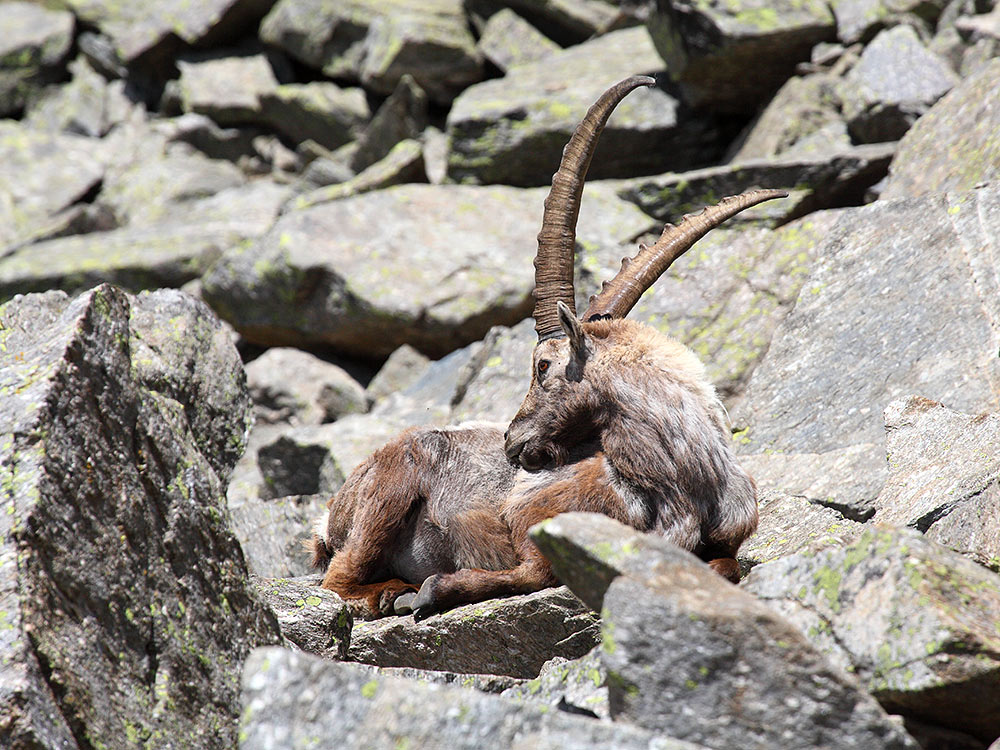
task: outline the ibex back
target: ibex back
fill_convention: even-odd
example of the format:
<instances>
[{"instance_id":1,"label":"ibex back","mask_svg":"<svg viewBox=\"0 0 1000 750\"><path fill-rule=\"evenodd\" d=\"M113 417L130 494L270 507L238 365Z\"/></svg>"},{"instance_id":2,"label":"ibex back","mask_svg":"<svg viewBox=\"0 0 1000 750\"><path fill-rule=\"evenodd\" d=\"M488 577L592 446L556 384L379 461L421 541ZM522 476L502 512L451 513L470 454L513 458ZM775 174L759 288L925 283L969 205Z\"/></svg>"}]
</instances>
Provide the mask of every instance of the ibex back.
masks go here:
<instances>
[{"instance_id":1,"label":"ibex back","mask_svg":"<svg viewBox=\"0 0 1000 750\"><path fill-rule=\"evenodd\" d=\"M785 194L779 191L751 191L666 227L658 241L622 263L622 269L594 298L580 320L574 311L573 268L576 223L585 175L598 137L614 107L632 89L655 81L635 76L609 89L588 112L568 144L546 201L536 260L535 322L538 335L530 390L510 426L482 423L406 432L372 455L353 472L316 524L312 544L315 566L327 569L322 585L375 615L412 612L418 618L464 603L541 589L556 583L551 568L526 534L530 526L568 510L603 513L639 530L657 533L698 555L729 580L738 580L737 548L757 527L755 484L733 458L723 409L701 363L687 348L650 328L623 318L670 264L710 229L746 207Z\"/></svg>"}]
</instances>

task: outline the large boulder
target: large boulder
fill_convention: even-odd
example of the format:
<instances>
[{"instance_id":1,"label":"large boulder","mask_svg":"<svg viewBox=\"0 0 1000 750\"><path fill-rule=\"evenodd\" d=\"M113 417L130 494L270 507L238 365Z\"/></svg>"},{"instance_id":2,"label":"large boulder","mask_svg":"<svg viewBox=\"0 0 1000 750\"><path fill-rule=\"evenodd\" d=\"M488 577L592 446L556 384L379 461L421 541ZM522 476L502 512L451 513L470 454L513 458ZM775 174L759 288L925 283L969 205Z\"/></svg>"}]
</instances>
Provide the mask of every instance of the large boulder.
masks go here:
<instances>
[{"instance_id":1,"label":"large boulder","mask_svg":"<svg viewBox=\"0 0 1000 750\"><path fill-rule=\"evenodd\" d=\"M927 539L915 531L877 527L846 548L830 547L816 554L795 555L756 567L747 582L749 590L783 613L834 660L849 667L888 710L925 723L943 726L973 734L984 744L1000 736L1000 721L995 698L1000 687L1000 639L995 624L1000 621L1000 576Z\"/></svg>"},{"instance_id":2,"label":"large boulder","mask_svg":"<svg viewBox=\"0 0 1000 750\"><path fill-rule=\"evenodd\" d=\"M327 148L335 149L357 138L371 114L364 91L356 87L341 87L331 81L314 81L307 83L288 83L261 93L260 101L262 120L287 136L296 143L311 140Z\"/></svg>"},{"instance_id":3,"label":"large boulder","mask_svg":"<svg viewBox=\"0 0 1000 750\"><path fill-rule=\"evenodd\" d=\"M262 750L279 747L307 747L319 741L346 750L397 750L410 747L432 750L492 750L527 747L612 747L622 750L698 750L697 746L632 727L613 725L536 706L520 706L508 700L474 690L370 673L356 665L334 663L285 649L271 648L256 650L246 662L243 675L242 750Z\"/></svg>"},{"instance_id":4,"label":"large boulder","mask_svg":"<svg viewBox=\"0 0 1000 750\"><path fill-rule=\"evenodd\" d=\"M958 5L947 0L831 0L830 6L837 23L837 38L845 44L868 41L881 29L907 23L922 26L927 30L933 30L935 22L946 7Z\"/></svg>"},{"instance_id":5,"label":"large boulder","mask_svg":"<svg viewBox=\"0 0 1000 750\"><path fill-rule=\"evenodd\" d=\"M506 73L511 67L536 62L558 51L560 47L544 35L510 8L504 8L491 16L484 26L477 46L484 58L495 65L501 72Z\"/></svg>"},{"instance_id":6,"label":"large boulder","mask_svg":"<svg viewBox=\"0 0 1000 750\"><path fill-rule=\"evenodd\" d=\"M65 59L73 43L74 22L73 15L63 10L51 10L38 3L6 0L0 4L0 117L10 116L20 111L31 96L48 83L57 80L62 75Z\"/></svg>"},{"instance_id":7,"label":"large boulder","mask_svg":"<svg viewBox=\"0 0 1000 750\"><path fill-rule=\"evenodd\" d=\"M446 121L451 142L448 175L460 182L499 183L528 186L549 184L559 164L562 149L587 110L607 87L632 74L662 72L666 66L655 50L645 26L612 32L532 63L511 68L505 76L469 87L455 101ZM705 163L715 152L713 127L702 122L680 119L678 101L661 88L636 91L620 103L603 133L589 171L591 178L618 177L686 169Z\"/></svg>"},{"instance_id":8,"label":"large boulder","mask_svg":"<svg viewBox=\"0 0 1000 750\"><path fill-rule=\"evenodd\" d=\"M466 19L461 0L400 0L389 5L379 0L350 0L346 2L330 3L323 0L280 0L260 26L261 39L282 49L295 58L332 78L353 80L382 95L390 94L404 74L409 73L430 96L442 103L448 103L462 88L482 78L482 64Z\"/></svg>"},{"instance_id":9,"label":"large boulder","mask_svg":"<svg viewBox=\"0 0 1000 750\"><path fill-rule=\"evenodd\" d=\"M818 747L915 748L916 744L847 673L830 663L796 628L757 599L729 583L693 555L652 534L642 534L601 514L566 513L536 526L529 532L562 580L602 614L602 659L607 675L610 715L617 721L629 721L650 730L716 748Z\"/></svg>"},{"instance_id":10,"label":"large boulder","mask_svg":"<svg viewBox=\"0 0 1000 750\"><path fill-rule=\"evenodd\" d=\"M137 746L148 743L228 748L236 741L237 671L251 647L280 641L276 621L250 587L243 555L227 524L224 480L245 440L249 402L238 354L206 306L176 291L131 297L111 286L102 286L73 300L59 292L19 297L0 308L3 337L0 372L0 483L5 489L5 511L0 517L0 592L6 624L0 630L4 656L0 674L0 742L15 747Z\"/></svg>"},{"instance_id":11,"label":"large boulder","mask_svg":"<svg viewBox=\"0 0 1000 750\"><path fill-rule=\"evenodd\" d=\"M1000 230L1000 185L960 195L942 194L909 200L885 201L843 212L837 224L822 238L814 252L819 261L799 293L795 306L783 321L750 382L742 408L733 416L740 431L739 448L745 454L831 454L864 443L873 448L853 456L854 466L840 464L832 489L841 478L884 465L882 410L892 401L915 391L964 411L976 412L994 406L1000 373L994 325L1000 314L1000 290L992 272L994 239ZM838 502L870 513L872 497L839 497Z\"/></svg>"},{"instance_id":12,"label":"large boulder","mask_svg":"<svg viewBox=\"0 0 1000 750\"><path fill-rule=\"evenodd\" d=\"M1000 103L994 95L1000 85L1000 60L993 60L958 85L916 122L900 143L897 155L890 167L890 174L881 197L886 199L952 191L966 191L1000 176Z\"/></svg>"},{"instance_id":13,"label":"large boulder","mask_svg":"<svg viewBox=\"0 0 1000 750\"><path fill-rule=\"evenodd\" d=\"M182 110L206 115L219 124L225 126L256 124L262 121L262 99L276 90L279 84L269 57L265 53L245 54L225 50L216 52L185 55L176 62L180 72L177 88Z\"/></svg>"}]
</instances>

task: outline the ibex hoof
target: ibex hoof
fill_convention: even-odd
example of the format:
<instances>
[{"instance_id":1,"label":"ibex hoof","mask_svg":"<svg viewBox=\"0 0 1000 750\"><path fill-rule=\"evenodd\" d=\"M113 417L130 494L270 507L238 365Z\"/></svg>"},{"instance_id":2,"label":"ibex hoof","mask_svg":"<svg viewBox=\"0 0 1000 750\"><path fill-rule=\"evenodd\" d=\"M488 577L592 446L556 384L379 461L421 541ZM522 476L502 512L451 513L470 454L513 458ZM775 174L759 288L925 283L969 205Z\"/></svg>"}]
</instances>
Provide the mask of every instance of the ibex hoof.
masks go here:
<instances>
[{"instance_id":1,"label":"ibex hoof","mask_svg":"<svg viewBox=\"0 0 1000 750\"><path fill-rule=\"evenodd\" d=\"M415 622L425 619L438 611L434 589L436 581L439 576L435 575L427 578L421 586L420 589L410 603Z\"/></svg>"},{"instance_id":2,"label":"ibex hoof","mask_svg":"<svg viewBox=\"0 0 1000 750\"><path fill-rule=\"evenodd\" d=\"M417 596L417 592L411 592L409 593L405 593L396 598L393 605L393 608L396 615L407 615L413 613L413 601Z\"/></svg>"}]
</instances>

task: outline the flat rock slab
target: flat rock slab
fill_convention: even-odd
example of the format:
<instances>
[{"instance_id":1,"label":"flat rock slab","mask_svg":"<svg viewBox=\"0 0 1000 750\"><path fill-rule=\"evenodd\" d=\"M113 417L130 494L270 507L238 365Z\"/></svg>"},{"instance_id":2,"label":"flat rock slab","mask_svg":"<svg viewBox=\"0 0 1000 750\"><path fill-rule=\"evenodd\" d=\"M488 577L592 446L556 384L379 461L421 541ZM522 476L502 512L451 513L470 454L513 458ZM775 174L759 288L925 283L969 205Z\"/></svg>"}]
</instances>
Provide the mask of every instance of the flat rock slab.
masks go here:
<instances>
[{"instance_id":1,"label":"flat rock slab","mask_svg":"<svg viewBox=\"0 0 1000 750\"><path fill-rule=\"evenodd\" d=\"M504 77L471 86L456 99L448 117L447 128L451 143L448 176L458 182L497 183L527 186L548 185L559 163L563 148L579 121L604 90L629 75L660 72L665 68L644 26L612 32L555 54L536 63L514 67ZM711 128L699 122L680 123L677 101L660 88L636 90L623 100L609 120L588 172L593 179L687 169L706 162L712 153Z\"/></svg>"},{"instance_id":2,"label":"flat rock slab","mask_svg":"<svg viewBox=\"0 0 1000 750\"><path fill-rule=\"evenodd\" d=\"M124 741L226 748L235 744L238 690L233 678L251 647L280 641L276 620L252 590L239 546L228 527L224 479L236 458L213 450L221 443L241 451L249 403L237 352L205 305L174 290L134 298L107 284L73 300L60 292L23 296L0 307L0 445L4 511L0 516L0 598L6 623L0 630L3 656L0 703L4 708L2 739L16 747L118 746ZM181 342L168 337L169 320L186 335ZM229 403L224 418L214 419L212 404Z\"/></svg>"},{"instance_id":3,"label":"flat rock slab","mask_svg":"<svg viewBox=\"0 0 1000 750\"><path fill-rule=\"evenodd\" d=\"M559 46L540 32L510 8L504 8L491 16L483 28L477 47L484 58L492 63L504 73L514 66L536 62L560 50Z\"/></svg>"},{"instance_id":4,"label":"flat rock slab","mask_svg":"<svg viewBox=\"0 0 1000 750\"><path fill-rule=\"evenodd\" d=\"M921 721L972 733L985 743L1000 735L1000 720L995 699L1000 686L1000 639L995 624L1000 621L1000 576L910 530L876 527L846 549L829 548L814 555L796 555L754 568L745 588L772 604L837 661L846 662L886 709Z\"/></svg>"},{"instance_id":5,"label":"flat rock slab","mask_svg":"<svg viewBox=\"0 0 1000 750\"><path fill-rule=\"evenodd\" d=\"M643 534L600 514L567 513L537 525L529 532L561 578L589 604L601 608L602 660L607 676L610 716L616 721L628 721L653 731L716 748L830 747L915 748L916 744L851 677L833 665L798 630L757 599L725 580L693 555L652 534Z\"/></svg>"},{"instance_id":6,"label":"flat rock slab","mask_svg":"<svg viewBox=\"0 0 1000 750\"><path fill-rule=\"evenodd\" d=\"M313 572L310 563L310 555L304 546L311 536L311 526L325 509L329 495L294 496L271 499L261 498L259 493L241 492L242 488L231 483L228 495L228 505L233 532L239 541L251 573L264 578L288 578L307 575Z\"/></svg>"},{"instance_id":7,"label":"flat rock slab","mask_svg":"<svg viewBox=\"0 0 1000 750\"><path fill-rule=\"evenodd\" d=\"M506 690L502 694L505 698L528 705L539 705L603 719L610 719L608 702L607 675L601 659L600 647L597 647L580 659L570 660L556 657L544 665L538 677Z\"/></svg>"},{"instance_id":8,"label":"flat rock slab","mask_svg":"<svg viewBox=\"0 0 1000 750\"><path fill-rule=\"evenodd\" d=\"M43 86L58 79L65 58L73 44L74 20L72 14L62 10L49 10L36 2L3 2L0 18L0 118L18 113L32 95L36 95Z\"/></svg>"},{"instance_id":9,"label":"flat rock slab","mask_svg":"<svg viewBox=\"0 0 1000 750\"><path fill-rule=\"evenodd\" d=\"M278 82L268 56L263 53L242 55L219 53L187 55L176 62L180 72L178 87L182 111L199 113L207 116L220 125L229 126L254 124L262 121L262 98L278 89Z\"/></svg>"},{"instance_id":10,"label":"flat rock slab","mask_svg":"<svg viewBox=\"0 0 1000 750\"><path fill-rule=\"evenodd\" d=\"M972 413L994 407L1000 395L1000 341L995 323L1000 317L1000 291L994 270L999 254L995 238L1000 235L1000 187L994 186L970 193L877 203L846 211L814 250L819 262L801 290L794 308L782 323L748 387L746 398L734 421L741 429L740 451L747 453L821 453L862 443L880 445L884 439L881 412L892 400L916 392Z\"/></svg>"},{"instance_id":11,"label":"flat rock slab","mask_svg":"<svg viewBox=\"0 0 1000 750\"><path fill-rule=\"evenodd\" d=\"M355 665L335 663L283 649L258 649L246 662L243 675L243 711L240 748L247 750L283 747L307 747L320 741L334 747L361 750L396 750L405 747L433 750L498 750L516 747L612 747L624 750L698 750L696 746L632 727L612 725L542 707L520 706L503 698L468 689L385 676L375 676Z\"/></svg>"},{"instance_id":12,"label":"flat rock slab","mask_svg":"<svg viewBox=\"0 0 1000 750\"><path fill-rule=\"evenodd\" d=\"M305 652L331 659L343 659L347 657L350 644L353 618L346 603L337 595L319 586L321 576L310 575L296 578L270 578L256 581L257 590L275 614L283 636L290 642Z\"/></svg>"},{"instance_id":13,"label":"flat rock slab","mask_svg":"<svg viewBox=\"0 0 1000 750\"><path fill-rule=\"evenodd\" d=\"M874 504L877 509L872 522L913 527L927 534L929 538L958 551L985 565L1000 569L1000 458L994 448L1000 441L1000 414L969 415L956 412L938 403L917 396L891 403L885 413L889 479Z\"/></svg>"},{"instance_id":14,"label":"flat rock slab","mask_svg":"<svg viewBox=\"0 0 1000 750\"><path fill-rule=\"evenodd\" d=\"M1000 101L994 95L1000 85L1000 60L993 60L971 75L946 95L915 123L900 142L897 156L890 167L890 175L882 195L883 200L926 194L970 190L980 184L1000 177Z\"/></svg>"},{"instance_id":15,"label":"flat rock slab","mask_svg":"<svg viewBox=\"0 0 1000 750\"><path fill-rule=\"evenodd\" d=\"M413 617L389 617L374 621L356 622L352 634L350 660L379 666L406 667L478 674L487 673L534 679L545 662L556 656L576 659L591 650L599 641L597 617L566 588L556 588L525 595L491 600L459 607L421 622L414 622Z\"/></svg>"},{"instance_id":16,"label":"flat rock slab","mask_svg":"<svg viewBox=\"0 0 1000 750\"><path fill-rule=\"evenodd\" d=\"M261 92L260 99L261 116L257 120L265 122L286 135L295 143L311 140L329 149L335 149L358 137L371 115L364 90L356 87L345 88L328 81L315 81L307 83L289 83Z\"/></svg>"}]
</instances>

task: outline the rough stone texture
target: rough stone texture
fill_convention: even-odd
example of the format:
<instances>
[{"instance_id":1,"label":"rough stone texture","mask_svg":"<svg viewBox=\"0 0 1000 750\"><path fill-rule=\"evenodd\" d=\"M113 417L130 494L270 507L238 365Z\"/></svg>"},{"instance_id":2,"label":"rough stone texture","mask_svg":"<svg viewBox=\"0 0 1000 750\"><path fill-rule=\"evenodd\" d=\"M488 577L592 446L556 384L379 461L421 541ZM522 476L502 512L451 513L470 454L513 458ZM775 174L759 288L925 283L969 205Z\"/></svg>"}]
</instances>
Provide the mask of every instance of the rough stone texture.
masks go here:
<instances>
[{"instance_id":1,"label":"rough stone texture","mask_svg":"<svg viewBox=\"0 0 1000 750\"><path fill-rule=\"evenodd\" d=\"M900 143L897 155L890 168L890 175L881 197L886 199L971 189L983 182L997 179L1000 173L1000 102L994 94L1000 86L1000 60L994 60L962 82L946 95L912 127Z\"/></svg>"},{"instance_id":2,"label":"rough stone texture","mask_svg":"<svg viewBox=\"0 0 1000 750\"><path fill-rule=\"evenodd\" d=\"M747 583L748 589L782 611L821 647L852 666L854 672L887 710L973 734L986 743L1000 735L1000 720L995 701L1000 682L1000 640L995 625L1000 619L1000 576L921 536L917 531L877 527L846 548L829 548L813 556L797 555L756 567Z\"/></svg>"},{"instance_id":3,"label":"rough stone texture","mask_svg":"<svg viewBox=\"0 0 1000 750\"><path fill-rule=\"evenodd\" d=\"M434 750L500 750L506 748L559 747L573 748L612 747L622 750L698 750L696 746L631 727L612 725L539 707L520 706L502 698L447 685L425 684L396 677L374 676L357 665L334 663L284 649L271 648L254 651L244 667L243 686L242 750L284 747L307 747L317 742L351 750L395 750L406 747Z\"/></svg>"},{"instance_id":4,"label":"rough stone texture","mask_svg":"<svg viewBox=\"0 0 1000 750\"><path fill-rule=\"evenodd\" d=\"M837 23L837 35L839 40L847 45L862 41L866 42L882 28L894 26L901 22L919 23L922 21L931 27L943 9L950 4L947 0L831 0L830 5Z\"/></svg>"},{"instance_id":5,"label":"rough stone texture","mask_svg":"<svg viewBox=\"0 0 1000 750\"><path fill-rule=\"evenodd\" d=\"M418 623L409 616L354 623L349 659L379 666L400 666L476 674L486 673L525 678L535 678L544 663L556 655L572 659L584 655L599 642L597 617L564 587L519 596L489 600L456 608Z\"/></svg>"},{"instance_id":6,"label":"rough stone texture","mask_svg":"<svg viewBox=\"0 0 1000 750\"><path fill-rule=\"evenodd\" d=\"M489 20L507 8L511 8L547 36L564 46L578 44L607 32L613 28L621 15L616 5L599 0L467 0L466 5L482 36Z\"/></svg>"},{"instance_id":7,"label":"rough stone texture","mask_svg":"<svg viewBox=\"0 0 1000 750\"><path fill-rule=\"evenodd\" d=\"M46 84L58 79L62 72L60 68L73 43L74 20L72 14L61 10L50 10L37 3L6 1L0 4L0 118L17 113L31 96Z\"/></svg>"},{"instance_id":8,"label":"rough stone texture","mask_svg":"<svg viewBox=\"0 0 1000 750\"><path fill-rule=\"evenodd\" d=\"M477 357L478 364L473 375L465 385L460 398L454 405L451 416L452 421L482 420L509 422L515 415L528 390L531 381L532 353L537 342L533 319L527 319L512 328L499 327L491 330L484 339L482 348Z\"/></svg>"},{"instance_id":9,"label":"rough stone texture","mask_svg":"<svg viewBox=\"0 0 1000 750\"><path fill-rule=\"evenodd\" d=\"M651 19L651 30L658 49L668 64L671 76L680 82L687 101L696 106L706 106L728 112L752 113L791 76L796 62L808 60L814 44L833 39L835 28L834 19L827 4L816 0L740 0L728 3L700 0L690 2L670 1L662 11Z\"/></svg>"},{"instance_id":10,"label":"rough stone texture","mask_svg":"<svg viewBox=\"0 0 1000 750\"><path fill-rule=\"evenodd\" d=\"M294 425L316 424L333 421L347 414L367 411L367 403L364 388L341 367L325 361L314 355L295 349L278 347L269 350L246 366L248 382L255 404L257 420L264 423L286 423Z\"/></svg>"},{"instance_id":11,"label":"rough stone texture","mask_svg":"<svg viewBox=\"0 0 1000 750\"><path fill-rule=\"evenodd\" d=\"M557 657L544 664L538 677L502 692L503 697L528 705L536 704L573 713L591 715L603 719L609 719L608 694L605 671L600 654L600 646L575 661Z\"/></svg>"},{"instance_id":12,"label":"rough stone texture","mask_svg":"<svg viewBox=\"0 0 1000 750\"><path fill-rule=\"evenodd\" d=\"M408 139L395 144L385 157L366 168L360 173L337 184L322 187L299 196L292 204L294 209L301 210L323 203L334 201L401 184L426 182L425 167L423 149L419 141Z\"/></svg>"},{"instance_id":13,"label":"rough stone texture","mask_svg":"<svg viewBox=\"0 0 1000 750\"><path fill-rule=\"evenodd\" d=\"M434 357L481 338L492 325L513 324L528 316L533 306L533 258L544 196L541 191L501 187L403 185L286 213L264 239L249 248L237 248L217 263L204 279L206 299L249 340L265 345L328 344L347 354L368 358L385 357L405 342ZM630 238L642 213L606 192L585 203L579 237L582 242L603 242L610 237Z\"/></svg>"},{"instance_id":14,"label":"rough stone texture","mask_svg":"<svg viewBox=\"0 0 1000 750\"><path fill-rule=\"evenodd\" d=\"M484 26L477 46L483 57L504 73L514 66L537 62L560 50L559 45L549 39L510 8L505 8L492 15Z\"/></svg>"},{"instance_id":15,"label":"rough stone texture","mask_svg":"<svg viewBox=\"0 0 1000 750\"><path fill-rule=\"evenodd\" d=\"M351 166L354 171L359 172L381 160L392 152L393 148L402 141L419 138L428 125L428 106L426 94L408 73L401 78L393 92L379 108L360 136L358 147L352 156Z\"/></svg>"},{"instance_id":16,"label":"rough stone texture","mask_svg":"<svg viewBox=\"0 0 1000 750\"><path fill-rule=\"evenodd\" d=\"M723 579L692 555L654 535L642 534L600 514L562 514L533 528L531 534L560 577L589 604L599 606L602 617L602 660L606 670L611 716L671 736L717 748L916 747L914 743L848 675L832 665L798 630L756 599Z\"/></svg>"},{"instance_id":17,"label":"rough stone texture","mask_svg":"<svg viewBox=\"0 0 1000 750\"><path fill-rule=\"evenodd\" d=\"M248 566L253 574L266 578L283 578L307 575L314 572L310 564L310 555L302 545L310 538L312 524L325 508L329 495L302 495L262 500L259 489L263 479L252 491L231 482L228 494L228 504L233 532L241 544ZM234 480L241 477L234 469Z\"/></svg>"},{"instance_id":18,"label":"rough stone texture","mask_svg":"<svg viewBox=\"0 0 1000 750\"><path fill-rule=\"evenodd\" d=\"M315 81L307 83L290 83L274 87L260 94L261 119L297 143L310 139L328 149L335 149L358 137L371 115L364 90L355 87L343 88L329 81Z\"/></svg>"},{"instance_id":19,"label":"rough stone texture","mask_svg":"<svg viewBox=\"0 0 1000 750\"><path fill-rule=\"evenodd\" d=\"M280 47L294 57L336 79L344 78L359 81L368 89L384 95L390 95L404 73L409 73L430 96L441 103L448 103L462 88L482 78L482 65L460 0L352 0L330 4L321 0L280 0L261 25L260 36L263 41Z\"/></svg>"},{"instance_id":20,"label":"rough stone texture","mask_svg":"<svg viewBox=\"0 0 1000 750\"><path fill-rule=\"evenodd\" d=\"M101 282L112 282L134 291L162 287L178 287L200 276L228 249L243 241L263 234L275 220L279 208L290 194L288 188L270 183L258 183L221 191L212 197L162 206L163 215L157 216L157 207L146 206L149 222L107 231L61 237L25 246L0 259L0 301L16 294L59 288L75 293Z\"/></svg>"},{"instance_id":21,"label":"rough stone texture","mask_svg":"<svg viewBox=\"0 0 1000 750\"><path fill-rule=\"evenodd\" d=\"M882 32L865 47L858 62L845 77L839 90L850 133L856 141L868 143L899 140L918 118L960 80L944 59L927 49L910 26L900 25Z\"/></svg>"},{"instance_id":22,"label":"rough stone texture","mask_svg":"<svg viewBox=\"0 0 1000 750\"><path fill-rule=\"evenodd\" d=\"M125 64L139 61L158 67L177 49L179 41L192 45L233 39L252 28L273 4L274 0L207 0L193 4L187 0L167 0L153 4L122 3L115 0L66 0L65 4L83 22L96 27L112 41L118 58Z\"/></svg>"},{"instance_id":23,"label":"rough stone texture","mask_svg":"<svg viewBox=\"0 0 1000 750\"><path fill-rule=\"evenodd\" d=\"M855 541L863 532L864 528L861 524L846 518L834 510L814 503L802 496L776 491L760 493L758 500L760 521L757 532L743 543L739 552L739 560L744 571L756 565L783 557L804 550L814 550L831 546L844 546Z\"/></svg>"},{"instance_id":24,"label":"rough stone texture","mask_svg":"<svg viewBox=\"0 0 1000 750\"><path fill-rule=\"evenodd\" d=\"M995 410L1000 392L1000 350L996 321L1000 319L996 239L1000 234L1000 188L992 187L965 194L876 203L846 213L814 250L819 261L800 293L795 306L781 324L762 363L756 368L735 423L743 429L738 446L743 453L823 453L865 443L880 446L884 440L881 412L894 399L916 392L964 411ZM885 453L879 446L869 459L880 463Z\"/></svg>"},{"instance_id":25,"label":"rough stone texture","mask_svg":"<svg viewBox=\"0 0 1000 750\"><path fill-rule=\"evenodd\" d=\"M302 651L330 659L343 659L347 657L350 644L353 618L345 602L332 592L319 587L320 577L313 575L293 579L275 578L256 581L256 586L259 593L275 613L283 636Z\"/></svg>"},{"instance_id":26,"label":"rough stone texture","mask_svg":"<svg viewBox=\"0 0 1000 750\"><path fill-rule=\"evenodd\" d=\"M873 522L914 527L936 541L968 556L980 563L1000 571L1000 458L994 448L1000 441L1000 414L965 415L951 410L941 404L917 396L891 403L885 412L889 477L885 487L874 503L877 510Z\"/></svg>"},{"instance_id":27,"label":"rough stone texture","mask_svg":"<svg viewBox=\"0 0 1000 750\"><path fill-rule=\"evenodd\" d=\"M455 101L446 121L451 143L448 176L457 181L525 185L548 185L558 166L562 149L586 111L607 87L630 75L662 71L664 66L644 26L612 32L534 63L512 68L505 77L470 86ZM677 101L660 88L636 90L620 103L604 131L589 172L590 178L619 177L684 169L706 162L712 154L712 127L702 122L679 121Z\"/></svg>"},{"instance_id":28,"label":"rough stone texture","mask_svg":"<svg viewBox=\"0 0 1000 750\"><path fill-rule=\"evenodd\" d=\"M0 439L5 510L2 516L2 600L8 625L0 630L5 658L0 669L0 701L5 715L0 742L13 747L137 746L168 741L202 747L231 747L236 739L237 670L250 647L279 640L276 622L250 589L240 547L228 529L222 477L233 459L207 453L227 438L239 444L248 404L244 385L229 368L213 369L212 362L239 361L230 343L216 339L217 325L206 308L168 293L134 298L104 285L72 301L58 291L18 298L0 308L3 335ZM234 389L227 420L219 420L188 398L199 392L210 402L217 387ZM165 339L163 314L180 313L184 335L203 337L197 342ZM188 378L173 370L168 358L179 354ZM163 356L145 349L152 340L165 345Z\"/></svg>"},{"instance_id":29,"label":"rough stone texture","mask_svg":"<svg viewBox=\"0 0 1000 750\"><path fill-rule=\"evenodd\" d=\"M14 121L0 120L0 195L6 196L0 203L0 256L11 248L49 232L52 224L60 222L60 215L98 186L104 175L108 155L102 142L76 136L34 131Z\"/></svg>"},{"instance_id":30,"label":"rough stone texture","mask_svg":"<svg viewBox=\"0 0 1000 750\"><path fill-rule=\"evenodd\" d=\"M180 59L177 64L180 71L179 85L180 103L183 111L204 114L222 126L229 126L259 123L262 118L262 97L272 93L278 88L278 81L267 55L262 53L241 55L223 51L197 55L190 55Z\"/></svg>"},{"instance_id":31,"label":"rough stone texture","mask_svg":"<svg viewBox=\"0 0 1000 750\"><path fill-rule=\"evenodd\" d=\"M366 391L369 402L377 402L413 384L426 370L431 363L429 359L412 347L404 344L393 352L368 384Z\"/></svg>"}]
</instances>

